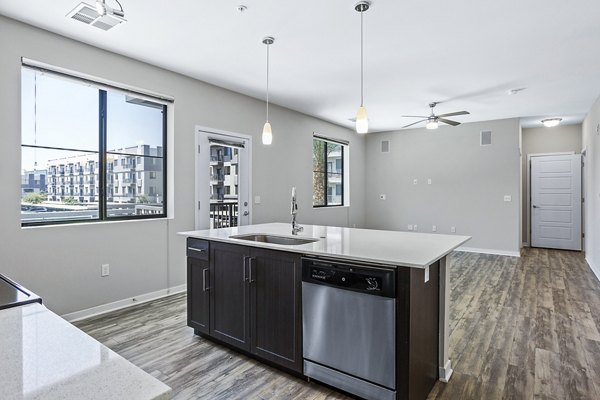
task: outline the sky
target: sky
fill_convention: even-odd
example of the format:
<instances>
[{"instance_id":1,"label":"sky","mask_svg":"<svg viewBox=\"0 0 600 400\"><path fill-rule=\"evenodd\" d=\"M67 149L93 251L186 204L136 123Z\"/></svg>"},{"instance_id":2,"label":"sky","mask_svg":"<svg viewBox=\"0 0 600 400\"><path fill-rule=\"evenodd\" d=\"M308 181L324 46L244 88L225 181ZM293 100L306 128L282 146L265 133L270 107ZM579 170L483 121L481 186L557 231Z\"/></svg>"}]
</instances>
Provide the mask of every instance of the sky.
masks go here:
<instances>
[{"instance_id":1,"label":"sky","mask_svg":"<svg viewBox=\"0 0 600 400\"><path fill-rule=\"evenodd\" d=\"M94 152L98 152L99 108L99 90L88 84L41 73L27 68L22 68L22 144L66 148ZM108 92L107 103L107 149L112 150L144 144L154 147L162 145L162 112L158 109L127 103L125 94L116 92ZM22 147L22 170L33 170L37 160L37 170L45 169L47 160L83 154L80 152L69 152L54 150L23 148ZM36 85L37 87L37 108L36 105Z\"/></svg>"}]
</instances>

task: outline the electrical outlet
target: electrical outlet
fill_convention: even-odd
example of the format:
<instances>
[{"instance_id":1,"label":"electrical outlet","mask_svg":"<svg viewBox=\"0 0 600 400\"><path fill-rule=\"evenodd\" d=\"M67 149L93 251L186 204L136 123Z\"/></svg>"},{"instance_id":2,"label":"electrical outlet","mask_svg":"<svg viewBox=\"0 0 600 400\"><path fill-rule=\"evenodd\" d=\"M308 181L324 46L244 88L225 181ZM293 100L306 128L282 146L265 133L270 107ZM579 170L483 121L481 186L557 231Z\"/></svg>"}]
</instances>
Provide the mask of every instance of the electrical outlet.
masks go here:
<instances>
[{"instance_id":1,"label":"electrical outlet","mask_svg":"<svg viewBox=\"0 0 600 400\"><path fill-rule=\"evenodd\" d=\"M456 233L456 227L452 226L451 229L451 233Z\"/></svg>"},{"instance_id":2,"label":"electrical outlet","mask_svg":"<svg viewBox=\"0 0 600 400\"><path fill-rule=\"evenodd\" d=\"M413 227L413 230L416 231L418 230L418 225L415 224Z\"/></svg>"},{"instance_id":3,"label":"electrical outlet","mask_svg":"<svg viewBox=\"0 0 600 400\"><path fill-rule=\"evenodd\" d=\"M379 196L380 200L386 200L386 194L380 194Z\"/></svg>"},{"instance_id":4,"label":"electrical outlet","mask_svg":"<svg viewBox=\"0 0 600 400\"><path fill-rule=\"evenodd\" d=\"M437 232L437 227L438 226L434 225L432 227L432 232Z\"/></svg>"},{"instance_id":5,"label":"electrical outlet","mask_svg":"<svg viewBox=\"0 0 600 400\"><path fill-rule=\"evenodd\" d=\"M109 276L110 272L110 265L108 264L102 264L101 269L101 277L104 277Z\"/></svg>"},{"instance_id":6,"label":"electrical outlet","mask_svg":"<svg viewBox=\"0 0 600 400\"><path fill-rule=\"evenodd\" d=\"M259 196L255 196L254 201L255 204L261 204L261 197Z\"/></svg>"},{"instance_id":7,"label":"electrical outlet","mask_svg":"<svg viewBox=\"0 0 600 400\"><path fill-rule=\"evenodd\" d=\"M509 195L504 195L504 202L510 202L512 201L512 197Z\"/></svg>"},{"instance_id":8,"label":"electrical outlet","mask_svg":"<svg viewBox=\"0 0 600 400\"><path fill-rule=\"evenodd\" d=\"M413 230L413 225L408 225L408 230L411 231Z\"/></svg>"}]
</instances>

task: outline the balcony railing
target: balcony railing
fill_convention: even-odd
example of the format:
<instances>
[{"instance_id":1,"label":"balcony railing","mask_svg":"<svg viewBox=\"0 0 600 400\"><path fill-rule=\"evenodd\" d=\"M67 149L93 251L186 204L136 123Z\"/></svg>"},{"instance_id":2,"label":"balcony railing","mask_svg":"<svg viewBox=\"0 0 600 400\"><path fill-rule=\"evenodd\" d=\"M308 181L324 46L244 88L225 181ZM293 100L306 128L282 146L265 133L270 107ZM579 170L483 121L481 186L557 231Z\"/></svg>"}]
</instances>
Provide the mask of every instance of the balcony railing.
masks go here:
<instances>
[{"instance_id":1,"label":"balcony railing","mask_svg":"<svg viewBox=\"0 0 600 400\"><path fill-rule=\"evenodd\" d=\"M218 203L210 203L210 227L215 228L234 227L238 225L238 202L220 202Z\"/></svg>"}]
</instances>

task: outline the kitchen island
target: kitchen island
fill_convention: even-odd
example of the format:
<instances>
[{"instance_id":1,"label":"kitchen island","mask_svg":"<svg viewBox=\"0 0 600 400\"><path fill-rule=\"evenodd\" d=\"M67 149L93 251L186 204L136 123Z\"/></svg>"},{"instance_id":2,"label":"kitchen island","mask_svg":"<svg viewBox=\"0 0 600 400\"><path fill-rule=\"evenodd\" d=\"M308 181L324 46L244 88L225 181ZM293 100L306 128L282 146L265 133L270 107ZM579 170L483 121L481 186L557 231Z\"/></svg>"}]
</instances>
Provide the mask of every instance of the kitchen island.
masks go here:
<instances>
[{"instance_id":1,"label":"kitchen island","mask_svg":"<svg viewBox=\"0 0 600 400\"><path fill-rule=\"evenodd\" d=\"M362 397L384 399L425 399L436 379L447 381L453 373L448 355L448 290L447 255L471 238L466 236L416 233L305 225L303 231L292 237L290 224L272 223L220 229L180 232L187 237L188 273L188 325L194 328L195 333L227 345L249 355L298 375L311 377ZM371 335L380 335L383 342L390 337L379 333L388 327L392 333L391 367L377 375L364 369L351 355L361 350L366 365L371 357L382 355ZM319 357L320 352L329 352L328 348L314 352L314 343L325 343L336 348L338 335L342 344L345 337L353 339L346 350L331 356L331 362L323 363ZM330 316L343 313L350 329L341 329L339 323L332 323L326 319L315 324L312 318L319 317L320 309ZM383 313L379 308L362 309L362 304L385 304L385 296L392 297L392 312ZM335 310L329 310L330 303L336 301L341 292L353 295L340 302ZM371 360L369 371L384 361ZM356 304L353 309L343 311L344 304ZM314 336L315 327L321 330L321 336ZM318 291L321 286L327 289L327 294ZM364 326L373 326L370 330L362 331ZM322 302L315 306L314 298ZM389 369L394 378L389 381ZM324 326L332 332L323 332Z\"/></svg>"}]
</instances>

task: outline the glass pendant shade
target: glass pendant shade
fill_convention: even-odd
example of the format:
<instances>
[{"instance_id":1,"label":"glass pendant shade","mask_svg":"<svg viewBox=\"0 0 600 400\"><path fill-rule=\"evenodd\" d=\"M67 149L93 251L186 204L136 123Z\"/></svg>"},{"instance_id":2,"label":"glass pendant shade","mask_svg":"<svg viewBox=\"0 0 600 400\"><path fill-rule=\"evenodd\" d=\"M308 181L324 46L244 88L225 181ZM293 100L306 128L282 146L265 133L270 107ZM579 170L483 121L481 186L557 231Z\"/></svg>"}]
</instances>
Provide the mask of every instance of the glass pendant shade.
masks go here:
<instances>
[{"instance_id":1,"label":"glass pendant shade","mask_svg":"<svg viewBox=\"0 0 600 400\"><path fill-rule=\"evenodd\" d=\"M366 134L368 131L368 120L366 108L364 106L360 106L357 112L356 119L356 132L360 134Z\"/></svg>"},{"instance_id":2,"label":"glass pendant shade","mask_svg":"<svg viewBox=\"0 0 600 400\"><path fill-rule=\"evenodd\" d=\"M272 142L272 131L271 124L267 121L264 125L262 135L262 141L263 145L270 145Z\"/></svg>"}]
</instances>

